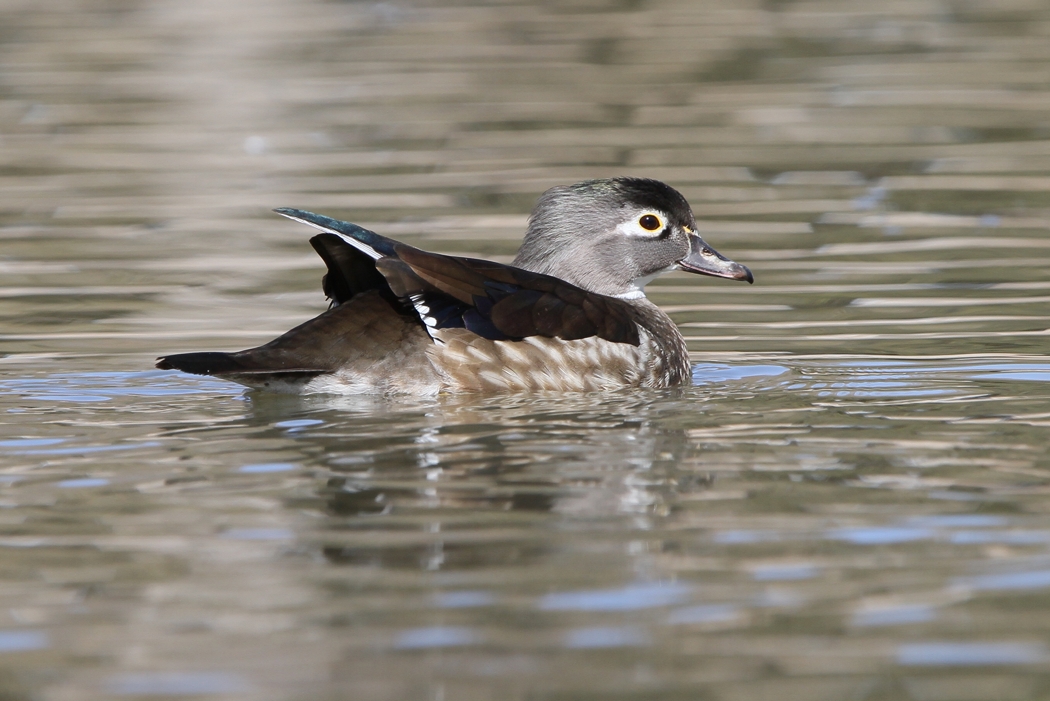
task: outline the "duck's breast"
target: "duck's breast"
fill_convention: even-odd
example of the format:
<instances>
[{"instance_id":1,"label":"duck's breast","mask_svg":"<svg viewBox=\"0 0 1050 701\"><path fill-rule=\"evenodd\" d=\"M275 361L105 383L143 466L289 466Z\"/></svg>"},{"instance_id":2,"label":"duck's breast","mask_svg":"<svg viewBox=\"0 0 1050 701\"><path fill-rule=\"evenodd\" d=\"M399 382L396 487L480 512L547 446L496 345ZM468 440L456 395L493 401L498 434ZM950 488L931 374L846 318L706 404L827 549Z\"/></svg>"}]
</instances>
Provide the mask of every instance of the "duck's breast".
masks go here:
<instances>
[{"instance_id":1,"label":"duck's breast","mask_svg":"<svg viewBox=\"0 0 1050 701\"><path fill-rule=\"evenodd\" d=\"M569 341L553 338L534 336L519 340L488 340L463 329L443 329L433 333L436 343L428 348L428 355L451 391L595 391L638 386L660 386L659 378L664 375L662 361L653 354L650 339L643 329L640 345L613 342L594 337Z\"/></svg>"}]
</instances>

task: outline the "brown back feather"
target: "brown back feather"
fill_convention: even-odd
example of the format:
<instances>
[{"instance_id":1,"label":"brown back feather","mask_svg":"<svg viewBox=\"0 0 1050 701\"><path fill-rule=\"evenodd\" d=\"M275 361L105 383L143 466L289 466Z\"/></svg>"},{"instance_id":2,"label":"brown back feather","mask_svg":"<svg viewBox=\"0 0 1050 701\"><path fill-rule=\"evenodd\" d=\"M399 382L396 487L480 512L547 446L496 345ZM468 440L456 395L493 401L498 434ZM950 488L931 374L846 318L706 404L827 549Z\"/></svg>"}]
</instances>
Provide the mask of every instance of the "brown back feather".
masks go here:
<instances>
[{"instance_id":1,"label":"brown back feather","mask_svg":"<svg viewBox=\"0 0 1050 701\"><path fill-rule=\"evenodd\" d=\"M376 289L356 295L351 302L337 306L294 328L272 341L256 348L230 353L215 352L176 354L160 358L156 366L162 369L176 369L196 374L222 376L275 375L298 375L308 377L356 366L363 369L382 360L406 346L409 338L417 336L427 339L416 319L399 314Z\"/></svg>"},{"instance_id":2,"label":"brown back feather","mask_svg":"<svg viewBox=\"0 0 1050 701\"><path fill-rule=\"evenodd\" d=\"M574 340L595 336L608 341L638 346L639 338L634 308L622 300L589 292L557 278L489 261L433 254L399 243L395 248L397 257L380 258L376 263L377 270L383 274L395 295L404 299L419 295L440 295L446 297L445 304L458 304L463 307L456 320L462 319L465 314L475 314L491 324L501 336L493 336L494 340L539 336ZM453 321L447 327L464 326L464 321Z\"/></svg>"}]
</instances>

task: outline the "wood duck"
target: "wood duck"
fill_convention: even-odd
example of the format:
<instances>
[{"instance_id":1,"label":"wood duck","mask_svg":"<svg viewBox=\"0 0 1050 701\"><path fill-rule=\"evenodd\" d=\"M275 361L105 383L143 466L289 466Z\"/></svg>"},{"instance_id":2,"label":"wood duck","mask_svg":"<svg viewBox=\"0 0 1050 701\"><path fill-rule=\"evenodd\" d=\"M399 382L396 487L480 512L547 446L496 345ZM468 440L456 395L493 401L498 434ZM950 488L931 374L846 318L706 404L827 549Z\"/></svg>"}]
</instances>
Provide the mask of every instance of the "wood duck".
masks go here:
<instances>
[{"instance_id":1,"label":"wood duck","mask_svg":"<svg viewBox=\"0 0 1050 701\"><path fill-rule=\"evenodd\" d=\"M309 240L328 268L321 285L331 304L329 310L258 348L235 352L199 352L159 357L156 367L224 378L250 387L302 393L400 393L431 395L443 392L544 390L589 391L628 387L662 388L689 382L690 366L685 341L671 319L644 295L644 285L657 276L675 270L753 282L749 269L720 255L697 235L694 216L684 196L657 180L622 177L551 188L541 196L531 216L522 246L511 265L426 252L343 221L297 209L281 208L274 211L322 231Z\"/></svg>"}]
</instances>

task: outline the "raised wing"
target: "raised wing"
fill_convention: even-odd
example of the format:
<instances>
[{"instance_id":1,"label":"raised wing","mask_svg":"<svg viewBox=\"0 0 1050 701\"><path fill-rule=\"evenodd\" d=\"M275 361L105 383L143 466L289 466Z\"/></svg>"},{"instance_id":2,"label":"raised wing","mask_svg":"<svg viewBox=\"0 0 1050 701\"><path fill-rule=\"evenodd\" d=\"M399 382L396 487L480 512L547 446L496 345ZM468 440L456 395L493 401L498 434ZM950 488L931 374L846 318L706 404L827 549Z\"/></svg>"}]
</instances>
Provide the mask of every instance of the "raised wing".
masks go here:
<instances>
[{"instance_id":1,"label":"raised wing","mask_svg":"<svg viewBox=\"0 0 1050 701\"><path fill-rule=\"evenodd\" d=\"M588 292L556 278L489 261L433 254L402 244L396 244L394 256L379 259L375 266L385 277L395 295L412 301L424 322L430 329L465 328L490 340L519 340L533 335L571 340L594 337L618 343L639 344L638 327L631 307L618 299Z\"/></svg>"},{"instance_id":2,"label":"raised wing","mask_svg":"<svg viewBox=\"0 0 1050 701\"><path fill-rule=\"evenodd\" d=\"M393 254L394 248L398 242L354 224L307 211L291 208L278 208L273 211L286 217L306 224L320 231L336 235L357 249L367 254L374 259Z\"/></svg>"},{"instance_id":3,"label":"raised wing","mask_svg":"<svg viewBox=\"0 0 1050 701\"><path fill-rule=\"evenodd\" d=\"M355 296L371 289L377 289L390 302L398 307L402 306L396 299L383 275L377 271L375 259L346 242L342 237L329 233L321 233L311 238L310 243L325 263L328 271L322 279L322 287L325 294L335 306L348 301Z\"/></svg>"},{"instance_id":4,"label":"raised wing","mask_svg":"<svg viewBox=\"0 0 1050 701\"><path fill-rule=\"evenodd\" d=\"M273 211L325 232L310 240L329 268L323 283L325 293L338 305L364 291L376 289L403 314L410 302L427 329L464 328L489 340L520 340L534 335L569 340L595 337L618 343L639 344L638 327L632 307L619 299L591 293L557 278L490 261L430 253L395 241L356 225L303 210L284 208Z\"/></svg>"}]
</instances>

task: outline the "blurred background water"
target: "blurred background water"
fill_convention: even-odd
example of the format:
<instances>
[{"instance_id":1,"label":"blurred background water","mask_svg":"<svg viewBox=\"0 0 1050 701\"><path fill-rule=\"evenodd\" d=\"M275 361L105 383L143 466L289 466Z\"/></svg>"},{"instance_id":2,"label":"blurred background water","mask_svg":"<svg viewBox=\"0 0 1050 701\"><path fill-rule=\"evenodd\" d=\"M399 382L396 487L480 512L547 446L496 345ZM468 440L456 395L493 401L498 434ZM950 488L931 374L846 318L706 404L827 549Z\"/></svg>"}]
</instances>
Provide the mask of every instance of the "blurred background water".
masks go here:
<instances>
[{"instance_id":1,"label":"blurred background water","mask_svg":"<svg viewBox=\"0 0 1050 701\"><path fill-rule=\"evenodd\" d=\"M1041 0L565 0L546 3L286 0L2 0L0 25L0 698L63 701L133 697L392 700L889 699L940 701L1038 699L1050 696L1050 235L1050 8ZM430 249L511 260L535 196L551 185L620 174L660 177L691 199L705 239L755 272L754 287L672 274L648 289L685 330L696 365L690 389L574 396L450 397L433 400L255 396L231 384L150 369L159 353L251 347L324 309L309 230L269 213L276 206L308 207Z\"/></svg>"}]
</instances>

